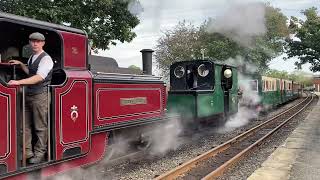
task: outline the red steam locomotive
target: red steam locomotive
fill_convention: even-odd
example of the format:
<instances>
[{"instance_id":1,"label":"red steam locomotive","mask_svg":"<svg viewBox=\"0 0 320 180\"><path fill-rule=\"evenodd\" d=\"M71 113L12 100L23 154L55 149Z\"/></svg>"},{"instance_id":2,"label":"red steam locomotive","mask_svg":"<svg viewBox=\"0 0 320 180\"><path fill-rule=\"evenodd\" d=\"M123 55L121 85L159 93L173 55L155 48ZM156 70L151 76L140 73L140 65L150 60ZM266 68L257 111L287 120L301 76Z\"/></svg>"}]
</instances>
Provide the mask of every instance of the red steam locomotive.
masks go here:
<instances>
[{"instance_id":1,"label":"red steam locomotive","mask_svg":"<svg viewBox=\"0 0 320 180\"><path fill-rule=\"evenodd\" d=\"M99 161L107 150L108 140L124 130L129 134L139 134L139 127L165 120L166 92L164 83L160 78L151 75L151 50L143 50L144 68L145 75L139 75L118 73L121 68L106 68L106 72L98 72L90 69L89 59L94 57L88 54L88 38L85 32L80 30L27 18L4 13L0 13L0 51L1 55L0 74L0 178L18 179L27 178L29 172L37 170L39 177L48 177L58 172L62 172L75 167L86 165ZM25 155L24 130L24 106L25 100L24 87L18 86L8 86L7 82L12 79L20 79L24 76L19 66L6 63L9 58L17 59L25 63L30 55L30 49L28 45L28 35L33 32L40 32L46 36L45 51L51 56L54 61L53 77L49 90L50 105L48 118L49 124L48 131L49 137L47 158L46 162L29 166L26 162Z\"/></svg>"}]
</instances>

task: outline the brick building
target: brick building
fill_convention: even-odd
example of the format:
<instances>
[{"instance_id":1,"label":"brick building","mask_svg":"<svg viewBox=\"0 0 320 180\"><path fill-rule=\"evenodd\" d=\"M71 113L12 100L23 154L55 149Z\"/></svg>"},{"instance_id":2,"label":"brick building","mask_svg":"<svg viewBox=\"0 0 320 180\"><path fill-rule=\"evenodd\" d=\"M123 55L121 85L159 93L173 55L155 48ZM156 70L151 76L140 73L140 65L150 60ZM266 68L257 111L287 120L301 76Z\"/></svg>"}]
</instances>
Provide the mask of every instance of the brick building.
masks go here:
<instances>
[{"instance_id":1,"label":"brick building","mask_svg":"<svg viewBox=\"0 0 320 180\"><path fill-rule=\"evenodd\" d=\"M315 91L320 92L320 75L314 75L313 80L313 85L315 89Z\"/></svg>"}]
</instances>

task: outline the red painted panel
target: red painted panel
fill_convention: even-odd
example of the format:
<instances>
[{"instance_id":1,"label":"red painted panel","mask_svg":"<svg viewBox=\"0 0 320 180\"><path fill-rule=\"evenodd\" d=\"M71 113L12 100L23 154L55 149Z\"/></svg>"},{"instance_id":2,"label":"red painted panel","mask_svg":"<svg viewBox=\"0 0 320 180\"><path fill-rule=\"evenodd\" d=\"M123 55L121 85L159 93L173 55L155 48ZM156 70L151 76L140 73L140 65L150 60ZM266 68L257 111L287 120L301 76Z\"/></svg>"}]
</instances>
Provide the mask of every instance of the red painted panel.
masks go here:
<instances>
[{"instance_id":1,"label":"red painted panel","mask_svg":"<svg viewBox=\"0 0 320 180\"><path fill-rule=\"evenodd\" d=\"M64 65L65 67L76 68L86 69L87 64L86 66L87 48L87 37L84 35L77 34L69 32L60 31L61 34L63 38L64 54Z\"/></svg>"},{"instance_id":2,"label":"red painted panel","mask_svg":"<svg viewBox=\"0 0 320 180\"><path fill-rule=\"evenodd\" d=\"M97 91L97 114L99 119L108 120L116 117L120 115L133 115L136 113L150 113L162 110L161 109L161 99L159 98L161 95L161 89L157 88L145 90L146 89L134 89L136 88L128 89L106 88L102 88ZM121 105L121 98L131 100L129 99L136 98L142 98L143 97L143 101L146 100L146 104L126 105Z\"/></svg>"},{"instance_id":3,"label":"red painted panel","mask_svg":"<svg viewBox=\"0 0 320 180\"><path fill-rule=\"evenodd\" d=\"M8 100L9 97L1 93L0 94L0 122L1 120L0 133L1 140L0 143L0 158L2 158L6 157L9 152L9 143L10 141L9 136L9 132L8 132L10 128L9 123L9 116L8 109L9 111L8 104L9 106Z\"/></svg>"},{"instance_id":4,"label":"red painted panel","mask_svg":"<svg viewBox=\"0 0 320 180\"><path fill-rule=\"evenodd\" d=\"M94 84L95 110L95 126L101 126L112 123L116 123L126 121L130 121L145 118L158 117L162 115L164 111L165 92L165 88L163 84L124 84L98 83Z\"/></svg>"},{"instance_id":5,"label":"red painted panel","mask_svg":"<svg viewBox=\"0 0 320 180\"><path fill-rule=\"evenodd\" d=\"M64 163L59 164L51 166L48 167L41 170L41 177L48 177L58 173L65 172L72 169L82 166L89 165L99 161L104 157L107 146L108 141L108 137L106 133L99 133L101 134L96 134L92 135L92 140L90 152L85 156L80 158L64 162Z\"/></svg>"},{"instance_id":6,"label":"red painted panel","mask_svg":"<svg viewBox=\"0 0 320 180\"><path fill-rule=\"evenodd\" d=\"M6 87L1 84L0 85L0 140L1 138L0 145L0 164L6 164L9 172L16 171L17 169L17 157L16 150L17 146L16 137L16 96L18 91L17 88L19 87Z\"/></svg>"},{"instance_id":7,"label":"red painted panel","mask_svg":"<svg viewBox=\"0 0 320 180\"><path fill-rule=\"evenodd\" d=\"M88 117L88 100L87 102L88 96L87 92L88 90L88 83L84 80L74 80L71 84L68 90L62 93L61 94L60 99L61 103L60 112L63 112L60 115L61 130L62 136L60 141L64 144L68 144L82 140L88 138L88 122L86 122ZM77 133L69 134L76 129L78 129ZM74 108L75 110L73 115L71 109Z\"/></svg>"},{"instance_id":8,"label":"red painted panel","mask_svg":"<svg viewBox=\"0 0 320 180\"><path fill-rule=\"evenodd\" d=\"M63 152L67 149L74 147L80 147L83 153L87 153L89 150L90 136L89 134L92 128L91 110L92 106L91 89L92 84L91 75L88 71L66 71L67 76L67 80L66 84L61 87L56 87L54 93L55 93L56 135L56 156L57 160L62 159Z\"/></svg>"},{"instance_id":9,"label":"red painted panel","mask_svg":"<svg viewBox=\"0 0 320 180\"><path fill-rule=\"evenodd\" d=\"M40 176L42 176L38 178L42 179L49 178L59 173L63 173L78 168L82 166L87 166L98 162L101 161L106 153L108 142L108 134L106 133L98 133L100 134L96 134L92 135L92 141L90 145L91 146L90 151L88 154L79 158L70 160L59 164L55 164L45 167L44 168L40 170ZM7 178L5 179L12 180L27 180L31 178L32 177L28 177L28 173L24 173L18 175Z\"/></svg>"}]
</instances>

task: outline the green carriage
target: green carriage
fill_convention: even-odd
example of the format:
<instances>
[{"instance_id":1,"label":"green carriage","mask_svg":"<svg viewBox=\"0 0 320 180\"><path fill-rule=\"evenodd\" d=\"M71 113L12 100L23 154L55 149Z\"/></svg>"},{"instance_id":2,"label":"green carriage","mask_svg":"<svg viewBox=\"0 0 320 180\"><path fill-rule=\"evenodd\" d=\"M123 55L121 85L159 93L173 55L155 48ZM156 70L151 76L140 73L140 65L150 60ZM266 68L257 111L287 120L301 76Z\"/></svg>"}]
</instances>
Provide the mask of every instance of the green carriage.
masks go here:
<instances>
[{"instance_id":1,"label":"green carriage","mask_svg":"<svg viewBox=\"0 0 320 180\"><path fill-rule=\"evenodd\" d=\"M280 84L281 80L277 78L268 77L266 76L262 76L261 80L262 80L262 98L261 102L264 108L265 107L274 107L282 103L283 103L280 87Z\"/></svg>"},{"instance_id":2,"label":"green carriage","mask_svg":"<svg viewBox=\"0 0 320 180\"><path fill-rule=\"evenodd\" d=\"M258 102L252 103L250 102L245 104L243 98L240 99L240 105L243 105L252 107L256 107L258 106L264 108L262 109L267 109L275 107L281 104L285 103L298 97L298 92L294 93L293 88L293 81L282 79L264 76L262 76L257 73L253 74L245 74L245 78L239 80L239 85L240 91L249 90L242 87L240 87L244 84L251 84L249 91L251 91L249 93L255 92L260 98Z\"/></svg>"}]
</instances>

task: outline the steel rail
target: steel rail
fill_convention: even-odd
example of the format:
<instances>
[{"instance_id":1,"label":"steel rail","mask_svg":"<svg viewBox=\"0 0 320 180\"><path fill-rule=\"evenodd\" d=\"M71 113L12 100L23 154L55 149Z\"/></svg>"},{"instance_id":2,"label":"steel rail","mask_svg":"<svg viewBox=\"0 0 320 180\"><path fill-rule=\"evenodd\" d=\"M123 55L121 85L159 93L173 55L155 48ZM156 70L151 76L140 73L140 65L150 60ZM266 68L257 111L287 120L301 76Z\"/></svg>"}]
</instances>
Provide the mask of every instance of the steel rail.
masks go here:
<instances>
[{"instance_id":1,"label":"steel rail","mask_svg":"<svg viewBox=\"0 0 320 180\"><path fill-rule=\"evenodd\" d=\"M245 149L226 162L215 170L203 178L201 179L203 180L207 180L214 179L220 176L230 167L237 162L255 147L259 145L259 144L270 136L278 130L287 123L293 118L306 108L313 100L313 96L311 96L311 100L299 110L283 122L261 138Z\"/></svg>"},{"instance_id":2,"label":"steel rail","mask_svg":"<svg viewBox=\"0 0 320 180\"><path fill-rule=\"evenodd\" d=\"M266 121L260 124L255 127L250 129L243 133L212 149L203 154L198 156L167 172L155 178L155 180L160 180L167 179L169 180L178 178L180 176L185 173L194 168L200 163L203 161L207 160L210 158L215 156L219 153L224 151L228 149L235 143L244 139L248 136L252 134L256 131L267 125L279 117L295 108L305 102L306 102L309 96L307 98L295 105L280 113Z\"/></svg>"}]
</instances>

